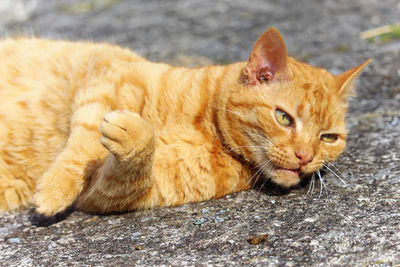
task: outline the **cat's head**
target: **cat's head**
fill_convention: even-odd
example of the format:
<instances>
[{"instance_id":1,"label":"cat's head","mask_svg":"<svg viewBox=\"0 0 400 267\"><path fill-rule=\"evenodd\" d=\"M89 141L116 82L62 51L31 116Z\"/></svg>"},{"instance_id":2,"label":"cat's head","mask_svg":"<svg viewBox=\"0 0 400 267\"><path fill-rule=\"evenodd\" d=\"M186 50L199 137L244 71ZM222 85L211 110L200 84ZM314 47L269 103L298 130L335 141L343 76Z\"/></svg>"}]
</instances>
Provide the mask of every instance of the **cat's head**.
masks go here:
<instances>
[{"instance_id":1,"label":"cat's head","mask_svg":"<svg viewBox=\"0 0 400 267\"><path fill-rule=\"evenodd\" d=\"M335 77L323 69L310 66L287 56L285 45L281 36L275 28L269 28L256 42L248 61L241 70L240 78L228 91L219 113L222 135L232 152L240 155L253 164L266 176L271 178L273 182L284 187L290 187L299 183L302 178L307 176L319 169L328 162L334 161L344 151L346 140L345 116L348 96L353 94L352 81L368 63L368 61Z\"/></svg>"}]
</instances>

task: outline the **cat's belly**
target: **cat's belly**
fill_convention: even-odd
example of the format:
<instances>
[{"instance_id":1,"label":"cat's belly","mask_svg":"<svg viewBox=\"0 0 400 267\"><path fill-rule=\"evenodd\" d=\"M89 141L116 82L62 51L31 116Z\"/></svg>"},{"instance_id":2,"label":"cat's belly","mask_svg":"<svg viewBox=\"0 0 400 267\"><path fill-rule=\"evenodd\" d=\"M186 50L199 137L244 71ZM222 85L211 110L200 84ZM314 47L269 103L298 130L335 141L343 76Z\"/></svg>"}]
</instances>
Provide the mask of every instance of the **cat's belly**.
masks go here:
<instances>
[{"instance_id":1,"label":"cat's belly","mask_svg":"<svg viewBox=\"0 0 400 267\"><path fill-rule=\"evenodd\" d=\"M174 125L174 127L162 129L158 131L158 135L152 168L154 180L154 187L150 193L151 197L145 198L136 204L135 208L147 208L153 206L174 206L189 202L197 202L219 197L248 188L248 178L250 174L249 170L239 162L223 151L222 144L216 139L212 139L212 143L206 139L201 132L187 125Z\"/></svg>"}]
</instances>

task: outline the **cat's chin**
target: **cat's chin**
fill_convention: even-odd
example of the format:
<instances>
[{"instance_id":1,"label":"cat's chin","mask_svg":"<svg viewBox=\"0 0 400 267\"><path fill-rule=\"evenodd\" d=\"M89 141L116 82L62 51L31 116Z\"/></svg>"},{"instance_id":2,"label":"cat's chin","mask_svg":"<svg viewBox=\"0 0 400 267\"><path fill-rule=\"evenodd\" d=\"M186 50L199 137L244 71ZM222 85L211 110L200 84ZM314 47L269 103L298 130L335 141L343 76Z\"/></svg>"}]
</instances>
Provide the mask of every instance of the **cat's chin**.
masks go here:
<instances>
[{"instance_id":1,"label":"cat's chin","mask_svg":"<svg viewBox=\"0 0 400 267\"><path fill-rule=\"evenodd\" d=\"M270 176L271 176L272 181L280 186L287 188L294 186L300 183L302 173L298 170L287 169L281 168L276 168Z\"/></svg>"}]
</instances>

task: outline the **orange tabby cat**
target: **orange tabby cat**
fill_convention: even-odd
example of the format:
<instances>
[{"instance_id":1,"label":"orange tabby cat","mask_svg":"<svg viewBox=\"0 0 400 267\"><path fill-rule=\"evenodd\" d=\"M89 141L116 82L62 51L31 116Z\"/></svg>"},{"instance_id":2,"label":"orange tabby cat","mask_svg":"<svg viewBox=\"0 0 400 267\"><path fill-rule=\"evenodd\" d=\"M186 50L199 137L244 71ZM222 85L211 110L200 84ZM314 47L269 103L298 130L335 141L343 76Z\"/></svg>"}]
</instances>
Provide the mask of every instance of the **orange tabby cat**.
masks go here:
<instances>
[{"instance_id":1,"label":"orange tabby cat","mask_svg":"<svg viewBox=\"0 0 400 267\"><path fill-rule=\"evenodd\" d=\"M81 210L99 213L106 213L180 204L217 198L240 190L249 189L254 181L254 170L262 169L263 175L282 187L293 187L303 178L321 168L324 163L335 160L344 149L346 136L345 117L348 95L352 94L351 83L368 62L337 76L333 76L323 69L312 67L287 56L284 43L278 31L270 27L256 42L248 61L224 66L209 66L193 69L177 67L147 61L128 50L103 44L74 43L36 39L10 39L0 42L0 210L12 210L34 204L38 213L47 216L52 216L65 210L74 203Z\"/></svg>"}]
</instances>

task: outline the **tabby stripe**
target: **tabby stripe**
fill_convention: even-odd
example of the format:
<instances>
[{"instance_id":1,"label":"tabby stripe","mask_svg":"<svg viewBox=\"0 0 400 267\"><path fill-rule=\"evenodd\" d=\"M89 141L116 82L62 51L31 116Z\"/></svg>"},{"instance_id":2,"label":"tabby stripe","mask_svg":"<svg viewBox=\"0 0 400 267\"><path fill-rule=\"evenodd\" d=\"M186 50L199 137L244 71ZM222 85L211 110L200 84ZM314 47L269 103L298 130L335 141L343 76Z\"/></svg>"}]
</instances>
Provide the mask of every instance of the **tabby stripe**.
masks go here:
<instances>
[{"instance_id":1,"label":"tabby stripe","mask_svg":"<svg viewBox=\"0 0 400 267\"><path fill-rule=\"evenodd\" d=\"M128 84L131 86L132 86L143 89L143 90L145 92L147 92L147 90L145 90L147 87L147 83L146 83L142 80L135 77L135 75L131 75L131 73L128 74L130 75L124 75L122 78L121 84Z\"/></svg>"},{"instance_id":2,"label":"tabby stripe","mask_svg":"<svg viewBox=\"0 0 400 267\"><path fill-rule=\"evenodd\" d=\"M132 77L135 75L130 75L128 76L124 76L121 82L123 84L129 84L129 88L134 87L139 88L142 94L142 99L138 113L142 115L145 107L146 106L145 103L149 103L149 96L148 91L147 84L140 79ZM122 97L121 96L119 92L118 94L118 98ZM121 103L121 101L117 101L120 103ZM137 99L134 100L137 101Z\"/></svg>"},{"instance_id":3,"label":"tabby stripe","mask_svg":"<svg viewBox=\"0 0 400 267\"><path fill-rule=\"evenodd\" d=\"M257 100L253 101L255 102L241 102L237 101L237 102L232 101L231 104L232 105L236 107L242 107L249 108L260 107L258 106L269 108L269 109L272 108L271 106L264 102L260 102Z\"/></svg>"},{"instance_id":4,"label":"tabby stripe","mask_svg":"<svg viewBox=\"0 0 400 267\"><path fill-rule=\"evenodd\" d=\"M203 197L204 197L201 190L200 189L196 187L192 187L192 192L191 192L192 194L194 190L195 193L197 193L198 198Z\"/></svg>"},{"instance_id":5,"label":"tabby stripe","mask_svg":"<svg viewBox=\"0 0 400 267\"><path fill-rule=\"evenodd\" d=\"M296 111L298 116L301 117L303 116L304 106L306 105L302 104L304 105L299 105L297 106L297 110Z\"/></svg>"},{"instance_id":6,"label":"tabby stripe","mask_svg":"<svg viewBox=\"0 0 400 267\"><path fill-rule=\"evenodd\" d=\"M219 108L218 98L219 98L221 91L221 85L223 80L226 76L229 71L231 71L231 65L227 65L229 66L224 67L222 71L219 75L215 82L215 86L211 102L213 114L212 115L212 119L214 124L217 128L218 129L218 125L221 123L218 120L217 112ZM218 135L222 134L218 130Z\"/></svg>"},{"instance_id":7,"label":"tabby stripe","mask_svg":"<svg viewBox=\"0 0 400 267\"><path fill-rule=\"evenodd\" d=\"M183 110L183 106L185 98L185 94L189 91L189 93L192 89L196 81L196 75L199 74L195 71L191 71L189 72L190 76L190 78L187 77L189 76L185 71L181 71L181 76L176 80L183 81L185 77L186 79L186 83L182 86L181 87L180 93L177 99L178 99L178 104L177 102L176 108L177 114L181 114Z\"/></svg>"},{"instance_id":8,"label":"tabby stripe","mask_svg":"<svg viewBox=\"0 0 400 267\"><path fill-rule=\"evenodd\" d=\"M53 110L52 110L49 104L46 100L46 97L45 99L41 99L41 101L39 103L40 107L45 110L50 110L55 111Z\"/></svg>"},{"instance_id":9,"label":"tabby stripe","mask_svg":"<svg viewBox=\"0 0 400 267\"><path fill-rule=\"evenodd\" d=\"M242 118L236 116L235 115L234 120L238 121L243 125L245 125L251 128L258 128L259 126L260 125L256 122L254 122L248 121ZM231 122L233 122L233 120L228 120ZM229 113L228 115L230 115Z\"/></svg>"},{"instance_id":10,"label":"tabby stripe","mask_svg":"<svg viewBox=\"0 0 400 267\"><path fill-rule=\"evenodd\" d=\"M113 194L111 195L97 188L94 188L94 190L98 195L100 197L107 200L116 201L126 200L130 198L135 197L136 194L134 194L132 193L138 189L135 188L131 189L128 193L124 192L122 195L116 196Z\"/></svg>"},{"instance_id":11,"label":"tabby stripe","mask_svg":"<svg viewBox=\"0 0 400 267\"><path fill-rule=\"evenodd\" d=\"M161 110L169 107L165 107L165 105L162 105L162 101L166 99L168 91L167 83L169 76L174 69L171 65L162 73L160 80L160 89L159 89L157 101L156 108L158 115L158 116L163 123L165 123L167 117L168 111L169 110Z\"/></svg>"},{"instance_id":12,"label":"tabby stripe","mask_svg":"<svg viewBox=\"0 0 400 267\"><path fill-rule=\"evenodd\" d=\"M155 183L154 187L153 185L153 190L157 190L157 192L159 204L161 206L165 205L166 201L166 200L162 194L160 189L158 183ZM146 196L147 196L148 193L150 193L150 189L149 192L143 195L140 199L142 199Z\"/></svg>"},{"instance_id":13,"label":"tabby stripe","mask_svg":"<svg viewBox=\"0 0 400 267\"><path fill-rule=\"evenodd\" d=\"M129 185L133 183L137 183L139 178L140 179L142 178L140 177L132 177L129 179L124 179L126 180L117 177L111 176L109 176L105 178L107 181L107 182L116 183L120 185L125 185L125 186Z\"/></svg>"},{"instance_id":14,"label":"tabby stripe","mask_svg":"<svg viewBox=\"0 0 400 267\"><path fill-rule=\"evenodd\" d=\"M68 163L72 163L74 165L79 166L83 165L83 161L78 159L69 159Z\"/></svg>"},{"instance_id":15,"label":"tabby stripe","mask_svg":"<svg viewBox=\"0 0 400 267\"><path fill-rule=\"evenodd\" d=\"M115 106L115 98L107 94L103 94L105 95L96 96L98 97L91 99L86 99L81 102L79 101L78 105L76 106L75 110L79 110L80 108L91 104L96 103L109 107L111 107ZM112 109L114 108L110 108Z\"/></svg>"},{"instance_id":16,"label":"tabby stripe","mask_svg":"<svg viewBox=\"0 0 400 267\"><path fill-rule=\"evenodd\" d=\"M65 166L65 170L72 175L76 177L80 177L82 175L80 171L80 168L76 169L74 165L73 167L70 163L68 166ZM81 161L79 165L77 164L75 165L81 166L82 164L82 162ZM72 181L76 180L77 179L72 179Z\"/></svg>"},{"instance_id":17,"label":"tabby stripe","mask_svg":"<svg viewBox=\"0 0 400 267\"><path fill-rule=\"evenodd\" d=\"M234 129L237 128L233 126L234 121L232 120L227 120L228 125L230 130L232 140L236 143L236 147L237 146L243 147L244 152L248 152L244 154L251 154L249 150L249 148L245 147L246 143L242 142L242 140L241 136L237 133L241 130L239 129ZM248 124L244 121L240 120L241 124ZM249 127L254 128L254 126L250 125L248 125Z\"/></svg>"},{"instance_id":18,"label":"tabby stripe","mask_svg":"<svg viewBox=\"0 0 400 267\"><path fill-rule=\"evenodd\" d=\"M51 105L46 99L42 99L39 103L40 108L44 110L46 115L48 113L59 114L60 110L60 106L56 105ZM56 121L57 121L57 118L52 119ZM47 117L46 117L47 119L49 118Z\"/></svg>"},{"instance_id":19,"label":"tabby stripe","mask_svg":"<svg viewBox=\"0 0 400 267\"><path fill-rule=\"evenodd\" d=\"M203 122L205 118L206 113L209 107L210 89L210 69L208 66L204 71L203 75L203 79L201 83L200 90L200 98L203 100L197 113L194 118L193 123L198 130L206 137L211 139L210 135L203 124Z\"/></svg>"},{"instance_id":20,"label":"tabby stripe","mask_svg":"<svg viewBox=\"0 0 400 267\"><path fill-rule=\"evenodd\" d=\"M20 108L22 108L26 110L28 109L28 105L26 101L23 101L21 100L16 103L18 104Z\"/></svg>"},{"instance_id":21,"label":"tabby stripe","mask_svg":"<svg viewBox=\"0 0 400 267\"><path fill-rule=\"evenodd\" d=\"M85 122L82 122L76 121L72 124L72 128L77 127L81 127L87 130L92 132L93 131L99 131L99 126L90 124Z\"/></svg>"}]
</instances>

